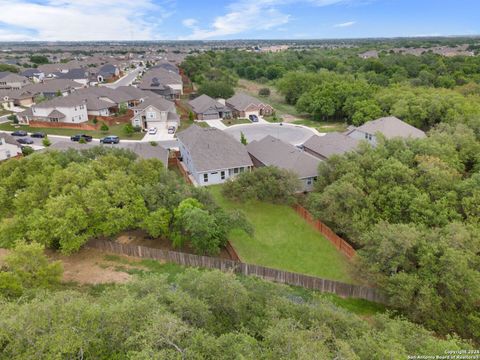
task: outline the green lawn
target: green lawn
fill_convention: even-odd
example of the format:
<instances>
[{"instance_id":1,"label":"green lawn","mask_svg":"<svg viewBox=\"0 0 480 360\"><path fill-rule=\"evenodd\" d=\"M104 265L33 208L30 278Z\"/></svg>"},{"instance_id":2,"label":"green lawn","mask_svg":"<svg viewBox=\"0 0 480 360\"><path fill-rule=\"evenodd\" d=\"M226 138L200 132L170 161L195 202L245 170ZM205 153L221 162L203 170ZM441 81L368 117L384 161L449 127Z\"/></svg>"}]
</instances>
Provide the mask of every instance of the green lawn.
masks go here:
<instances>
[{"instance_id":1,"label":"green lawn","mask_svg":"<svg viewBox=\"0 0 480 360\"><path fill-rule=\"evenodd\" d=\"M123 128L124 124L110 126L108 132L102 132L98 130L94 131L75 129L51 128L46 128L30 127L26 125L15 125L15 126L11 123L2 123L0 126L0 130L5 131L12 131L20 129L29 132L44 132L50 135L57 135L70 136L81 133L84 134L89 135L95 138L102 138L108 135L114 135L118 136L122 139L126 139L139 140L143 138L145 134L143 133L135 133L130 136L126 136L123 132Z\"/></svg>"},{"instance_id":2,"label":"green lawn","mask_svg":"<svg viewBox=\"0 0 480 360\"><path fill-rule=\"evenodd\" d=\"M242 231L233 230L229 238L244 262L300 273L307 274L329 279L350 283L356 283L351 275L351 269L348 260L334 248L332 244L302 219L291 207L284 205L277 205L260 202L237 203L224 198L221 193L221 186L208 187L219 204L226 209L237 209L242 210L253 225L255 230L254 236L250 237Z\"/></svg>"},{"instance_id":3,"label":"green lawn","mask_svg":"<svg viewBox=\"0 0 480 360\"><path fill-rule=\"evenodd\" d=\"M234 118L230 119L226 119L222 120L222 123L227 126L235 125L240 124L252 123L251 122L251 121L247 119L243 118Z\"/></svg>"}]
</instances>

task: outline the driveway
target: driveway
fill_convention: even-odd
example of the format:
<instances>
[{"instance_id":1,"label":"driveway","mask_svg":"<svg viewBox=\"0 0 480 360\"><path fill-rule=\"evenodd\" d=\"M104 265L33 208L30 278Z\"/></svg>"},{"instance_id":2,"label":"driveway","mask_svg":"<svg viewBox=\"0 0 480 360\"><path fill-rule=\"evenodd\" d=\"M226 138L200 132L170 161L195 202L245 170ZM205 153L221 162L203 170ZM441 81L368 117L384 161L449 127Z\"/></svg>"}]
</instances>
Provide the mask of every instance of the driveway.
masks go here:
<instances>
[{"instance_id":1,"label":"driveway","mask_svg":"<svg viewBox=\"0 0 480 360\"><path fill-rule=\"evenodd\" d=\"M223 130L227 129L227 127L222 121L222 119L216 119L212 120L204 120L202 121L206 123L211 127L213 127L218 129Z\"/></svg>"},{"instance_id":2,"label":"driveway","mask_svg":"<svg viewBox=\"0 0 480 360\"><path fill-rule=\"evenodd\" d=\"M271 123L262 123L258 123L234 125L227 128L224 131L230 134L240 141L241 132L243 133L248 141L256 140L260 140L269 135L277 138L293 145L301 145L313 135L321 135L319 132L307 127L289 124Z\"/></svg>"}]
</instances>

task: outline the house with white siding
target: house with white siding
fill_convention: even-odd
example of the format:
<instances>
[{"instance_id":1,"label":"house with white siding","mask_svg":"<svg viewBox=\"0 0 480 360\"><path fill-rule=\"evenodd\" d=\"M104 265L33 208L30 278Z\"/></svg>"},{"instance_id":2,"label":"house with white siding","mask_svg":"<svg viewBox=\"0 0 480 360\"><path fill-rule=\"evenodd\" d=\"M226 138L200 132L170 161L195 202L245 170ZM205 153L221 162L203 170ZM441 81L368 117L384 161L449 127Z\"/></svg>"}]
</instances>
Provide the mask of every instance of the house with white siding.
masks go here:
<instances>
[{"instance_id":1,"label":"house with white siding","mask_svg":"<svg viewBox=\"0 0 480 360\"><path fill-rule=\"evenodd\" d=\"M22 112L17 114L20 124L28 124L31 120L57 123L59 122L66 123L80 123L87 122L88 118L86 102L78 97L68 96L64 97L57 97L51 100L34 105Z\"/></svg>"},{"instance_id":2,"label":"house with white siding","mask_svg":"<svg viewBox=\"0 0 480 360\"><path fill-rule=\"evenodd\" d=\"M229 179L234 177L243 172L252 170L253 164L248 154L246 147L236 140L230 135L216 128L202 128L195 125L193 125L185 130L178 133L177 135L181 157L183 164L199 186L205 186L223 183Z\"/></svg>"}]
</instances>

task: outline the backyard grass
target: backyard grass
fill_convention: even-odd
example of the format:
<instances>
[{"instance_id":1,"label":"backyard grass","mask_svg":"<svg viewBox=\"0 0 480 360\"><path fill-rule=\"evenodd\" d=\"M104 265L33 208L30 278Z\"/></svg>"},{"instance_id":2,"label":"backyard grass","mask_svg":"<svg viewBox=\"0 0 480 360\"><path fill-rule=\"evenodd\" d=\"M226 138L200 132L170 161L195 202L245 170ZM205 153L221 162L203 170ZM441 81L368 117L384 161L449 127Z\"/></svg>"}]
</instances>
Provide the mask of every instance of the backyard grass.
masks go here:
<instances>
[{"instance_id":1,"label":"backyard grass","mask_svg":"<svg viewBox=\"0 0 480 360\"><path fill-rule=\"evenodd\" d=\"M222 123L227 126L242 124L251 123L251 121L245 118L233 118L231 119L226 119L222 120Z\"/></svg>"},{"instance_id":2,"label":"backyard grass","mask_svg":"<svg viewBox=\"0 0 480 360\"><path fill-rule=\"evenodd\" d=\"M346 130L347 126L344 122L333 122L317 121L306 119L302 119L300 120L296 120L291 123L293 124L302 125L317 129L318 131L323 133L330 132L343 132Z\"/></svg>"},{"instance_id":3,"label":"backyard grass","mask_svg":"<svg viewBox=\"0 0 480 360\"><path fill-rule=\"evenodd\" d=\"M238 209L243 211L254 227L255 233L252 238L242 231L235 230L231 232L230 239L243 261L264 266L350 283L356 283L351 274L351 267L347 259L335 249L332 244L303 220L291 207L284 205L277 205L255 201L243 203L234 202L227 199L221 194L221 186L208 187L219 205L226 209Z\"/></svg>"},{"instance_id":4,"label":"backyard grass","mask_svg":"<svg viewBox=\"0 0 480 360\"><path fill-rule=\"evenodd\" d=\"M98 130L93 131L87 130L75 129L53 128L46 128L32 127L25 125L16 125L10 122L0 124L0 131L7 131L24 130L28 132L44 132L50 135L70 136L78 134L84 134L89 135L95 138L102 138L109 135L114 135L118 136L122 139L140 140L144 137L145 133L135 133L130 136L126 136L123 131L124 124L116 125L109 126L109 131L105 132Z\"/></svg>"}]
</instances>

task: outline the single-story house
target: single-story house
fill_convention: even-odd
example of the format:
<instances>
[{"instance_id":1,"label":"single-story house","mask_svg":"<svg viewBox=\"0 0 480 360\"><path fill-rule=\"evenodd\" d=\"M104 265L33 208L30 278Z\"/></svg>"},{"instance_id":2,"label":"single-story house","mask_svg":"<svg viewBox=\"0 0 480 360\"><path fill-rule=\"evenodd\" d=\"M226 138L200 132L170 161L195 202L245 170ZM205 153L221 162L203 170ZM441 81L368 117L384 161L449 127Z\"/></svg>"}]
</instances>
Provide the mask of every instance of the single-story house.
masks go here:
<instances>
[{"instance_id":1,"label":"single-story house","mask_svg":"<svg viewBox=\"0 0 480 360\"><path fill-rule=\"evenodd\" d=\"M134 113L132 120L132 125L136 127L138 126L144 129L148 129L154 127L158 129L163 128L167 128L171 126L179 127L180 119L176 112L175 104L157 95L153 94L152 95L137 105L132 109Z\"/></svg>"},{"instance_id":2,"label":"single-story house","mask_svg":"<svg viewBox=\"0 0 480 360\"><path fill-rule=\"evenodd\" d=\"M167 70L163 68L155 68L147 71L142 78L141 82L138 86L139 89L151 91L157 94L162 96L166 99L173 100L178 99L183 92L183 84L182 77L176 72Z\"/></svg>"},{"instance_id":3,"label":"single-story house","mask_svg":"<svg viewBox=\"0 0 480 360\"><path fill-rule=\"evenodd\" d=\"M120 72L119 68L115 65L107 63L101 66L96 73L96 79L99 83L106 82L107 82L119 76Z\"/></svg>"},{"instance_id":4,"label":"single-story house","mask_svg":"<svg viewBox=\"0 0 480 360\"><path fill-rule=\"evenodd\" d=\"M334 155L341 155L347 152L354 151L358 146L361 141L338 132L331 132L322 136L314 135L309 138L303 145L304 151L324 161Z\"/></svg>"},{"instance_id":5,"label":"single-story house","mask_svg":"<svg viewBox=\"0 0 480 360\"><path fill-rule=\"evenodd\" d=\"M249 143L246 147L249 154L255 167L273 166L294 172L298 177L301 182L301 187L298 191L311 191L318 176L318 166L322 160L315 157L290 144L269 135L259 141L255 140Z\"/></svg>"},{"instance_id":6,"label":"single-story house","mask_svg":"<svg viewBox=\"0 0 480 360\"><path fill-rule=\"evenodd\" d=\"M11 72L5 71L4 72L0 72L0 89L11 89L13 90L20 89L29 84L30 82L27 77L16 74Z\"/></svg>"},{"instance_id":7,"label":"single-story house","mask_svg":"<svg viewBox=\"0 0 480 360\"><path fill-rule=\"evenodd\" d=\"M195 125L193 125L183 131L176 134L179 141L179 148L183 163L197 183L201 186L224 183L227 180L245 171L251 171L253 164L247 151L246 147L237 141L230 135L216 128L202 128Z\"/></svg>"},{"instance_id":8,"label":"single-story house","mask_svg":"<svg viewBox=\"0 0 480 360\"><path fill-rule=\"evenodd\" d=\"M207 95L204 94L192 100L188 103L193 112L198 120L205 120L216 119L231 118L232 114L231 109L225 105Z\"/></svg>"},{"instance_id":9,"label":"single-story house","mask_svg":"<svg viewBox=\"0 0 480 360\"><path fill-rule=\"evenodd\" d=\"M237 93L232 97L226 100L226 105L232 109L233 115L235 117L246 118L250 115L263 116L268 116L273 114L274 110L271 105L264 103L257 99L244 93Z\"/></svg>"},{"instance_id":10,"label":"single-story house","mask_svg":"<svg viewBox=\"0 0 480 360\"><path fill-rule=\"evenodd\" d=\"M14 137L9 134L2 132L0 132L0 161L8 159L19 155L23 153L19 144Z\"/></svg>"},{"instance_id":11,"label":"single-story house","mask_svg":"<svg viewBox=\"0 0 480 360\"><path fill-rule=\"evenodd\" d=\"M398 137L403 138L410 138L414 139L425 138L426 136L425 132L412 126L393 116L384 117L371 121L369 121L358 127L353 127L346 132L346 135L357 140L367 140L371 145L375 146L377 143L376 133L381 133L386 139L390 139Z\"/></svg>"},{"instance_id":12,"label":"single-story house","mask_svg":"<svg viewBox=\"0 0 480 360\"><path fill-rule=\"evenodd\" d=\"M30 121L41 121L59 123L57 122L68 123L82 123L88 121L87 107L85 101L76 97L67 96L65 97L57 97L39 104L34 105L22 112L17 114L20 124L29 124Z\"/></svg>"},{"instance_id":13,"label":"single-story house","mask_svg":"<svg viewBox=\"0 0 480 360\"><path fill-rule=\"evenodd\" d=\"M88 70L81 68L77 68L73 69L69 69L68 71L61 71L55 72L51 74L51 77L58 79L67 79L72 80L86 86L88 85L89 77L89 75Z\"/></svg>"}]
</instances>

